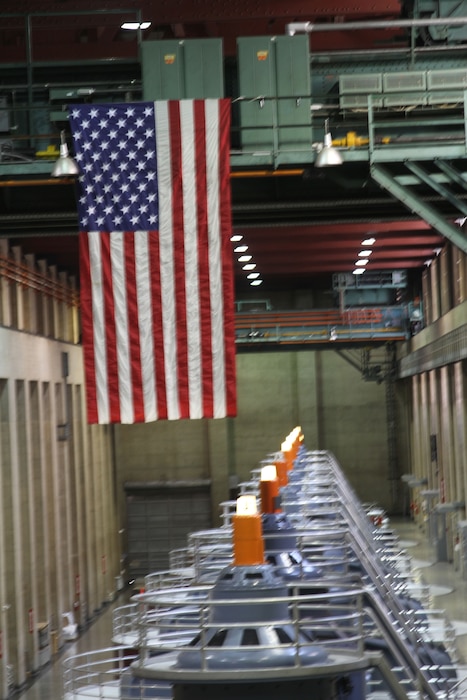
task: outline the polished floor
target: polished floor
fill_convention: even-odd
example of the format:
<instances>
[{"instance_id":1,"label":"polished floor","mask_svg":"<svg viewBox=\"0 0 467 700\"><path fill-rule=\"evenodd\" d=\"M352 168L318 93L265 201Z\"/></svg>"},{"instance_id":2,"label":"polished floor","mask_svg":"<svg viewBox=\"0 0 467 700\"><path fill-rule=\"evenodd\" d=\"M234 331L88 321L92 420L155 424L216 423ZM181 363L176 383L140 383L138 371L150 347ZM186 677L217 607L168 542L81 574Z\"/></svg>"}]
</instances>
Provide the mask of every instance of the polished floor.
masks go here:
<instances>
[{"instance_id":1,"label":"polished floor","mask_svg":"<svg viewBox=\"0 0 467 700\"><path fill-rule=\"evenodd\" d=\"M467 668L467 581L462 576L457 562L450 563L437 561L439 550L430 544L427 532L408 519L391 521L391 526L398 535L400 545L408 555L413 569L418 572L421 581L428 585L431 605L434 609L445 611L454 631L459 663ZM104 608L96 618L76 641L67 643L60 651L55 660L38 675L27 688L15 696L25 700L61 700L63 696L63 660L69 656L91 650L107 648L111 646L112 613L114 608L127 603L128 596L123 593L118 600Z\"/></svg>"}]
</instances>

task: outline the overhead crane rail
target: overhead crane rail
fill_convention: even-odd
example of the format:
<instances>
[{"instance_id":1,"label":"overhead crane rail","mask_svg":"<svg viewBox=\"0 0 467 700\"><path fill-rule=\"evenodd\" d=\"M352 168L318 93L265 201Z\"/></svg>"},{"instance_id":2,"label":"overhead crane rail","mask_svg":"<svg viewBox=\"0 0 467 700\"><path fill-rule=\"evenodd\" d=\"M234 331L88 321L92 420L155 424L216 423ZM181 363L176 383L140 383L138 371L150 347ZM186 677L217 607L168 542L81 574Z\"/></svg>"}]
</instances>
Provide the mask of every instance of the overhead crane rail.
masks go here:
<instances>
[{"instance_id":1,"label":"overhead crane rail","mask_svg":"<svg viewBox=\"0 0 467 700\"><path fill-rule=\"evenodd\" d=\"M235 317L235 335L237 344L272 343L284 344L336 342L355 342L373 340L384 341L405 340L408 336L408 314L404 306L385 307L311 310L313 311L253 312L237 313Z\"/></svg>"}]
</instances>

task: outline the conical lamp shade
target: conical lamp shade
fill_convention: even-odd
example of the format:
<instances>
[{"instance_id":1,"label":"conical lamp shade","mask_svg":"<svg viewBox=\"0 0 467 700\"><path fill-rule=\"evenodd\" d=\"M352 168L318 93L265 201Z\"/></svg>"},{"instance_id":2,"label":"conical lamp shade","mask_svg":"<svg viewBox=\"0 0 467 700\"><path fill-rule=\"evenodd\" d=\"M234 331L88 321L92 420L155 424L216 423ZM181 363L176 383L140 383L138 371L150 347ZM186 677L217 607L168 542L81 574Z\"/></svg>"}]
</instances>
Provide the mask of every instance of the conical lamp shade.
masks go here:
<instances>
[{"instance_id":1,"label":"conical lamp shade","mask_svg":"<svg viewBox=\"0 0 467 700\"><path fill-rule=\"evenodd\" d=\"M341 154L332 144L332 137L328 128L328 119L325 122L325 130L323 147L316 157L314 166L319 168L340 165L342 165L343 161Z\"/></svg>"},{"instance_id":2,"label":"conical lamp shade","mask_svg":"<svg viewBox=\"0 0 467 700\"><path fill-rule=\"evenodd\" d=\"M79 169L77 164L73 158L69 154L64 131L61 131L60 155L55 164L51 174L52 177L60 177L75 176L79 174Z\"/></svg>"}]
</instances>

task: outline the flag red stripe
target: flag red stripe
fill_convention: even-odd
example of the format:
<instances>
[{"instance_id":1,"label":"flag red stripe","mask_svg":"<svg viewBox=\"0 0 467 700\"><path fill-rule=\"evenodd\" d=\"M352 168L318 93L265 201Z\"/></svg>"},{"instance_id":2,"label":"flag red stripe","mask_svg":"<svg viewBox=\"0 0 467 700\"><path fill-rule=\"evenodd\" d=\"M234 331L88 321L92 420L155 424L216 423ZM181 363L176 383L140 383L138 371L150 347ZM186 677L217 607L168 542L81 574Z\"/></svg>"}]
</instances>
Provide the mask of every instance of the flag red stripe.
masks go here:
<instances>
[{"instance_id":1,"label":"flag red stripe","mask_svg":"<svg viewBox=\"0 0 467 700\"><path fill-rule=\"evenodd\" d=\"M84 231L79 234L80 262L80 288L82 337L84 361L85 383L86 389L88 420L91 424L98 422L98 414L96 390L94 348L92 304L91 279L88 234Z\"/></svg>"},{"instance_id":2,"label":"flag red stripe","mask_svg":"<svg viewBox=\"0 0 467 700\"><path fill-rule=\"evenodd\" d=\"M112 266L110 256L110 233L106 232L101 234L101 249L102 277L105 331L107 374L107 381L109 408L109 420L113 423L120 423L120 412L119 387L118 365L116 341L116 324L113 288Z\"/></svg>"},{"instance_id":3,"label":"flag red stripe","mask_svg":"<svg viewBox=\"0 0 467 700\"><path fill-rule=\"evenodd\" d=\"M98 190L94 185L99 174L117 189L124 186L131 192L134 185L115 171L111 182L107 171L98 169L106 163L104 151L91 161L86 149L77 141L75 146L86 167L83 171L89 179L80 201L80 214L83 232L91 221L89 232L80 234L83 353L89 423L137 422L165 418L219 417L236 415L233 261L231 247L230 152L230 100L216 101L197 100L183 104L173 101L156 104L136 103L130 108L140 115L141 137L131 148L137 148L148 139L145 153L152 182L141 179L144 206L138 207L132 199L109 215L110 200L105 209L105 223L97 236L97 228ZM101 130L104 117L118 130L128 117L129 106L94 106L92 112L81 106L70 114L72 129L85 129L86 134ZM206 112L214 118L214 108L219 110L217 152L210 125L206 123ZM141 231L156 225L158 219L161 226L161 240L158 230L147 231L148 269L143 261L145 243ZM122 234L122 230L130 230L137 219L140 231ZM157 163L150 151L155 145L161 161ZM219 222L220 252L214 239ZM122 144L127 142L126 132L121 131ZM220 254L220 266L216 268L215 257ZM161 214L157 201L165 203ZM133 242L137 237L138 245L135 250ZM150 135L154 123L157 131Z\"/></svg>"},{"instance_id":4,"label":"flag red stripe","mask_svg":"<svg viewBox=\"0 0 467 700\"><path fill-rule=\"evenodd\" d=\"M229 158L230 150L230 101L220 99L219 104L221 129L219 135L219 180L221 229L223 297L224 303L224 334L226 390L226 415L232 417L236 415L236 374L234 308L234 290L233 259L230 239L232 230L231 213L230 162Z\"/></svg>"},{"instance_id":5,"label":"flag red stripe","mask_svg":"<svg viewBox=\"0 0 467 700\"><path fill-rule=\"evenodd\" d=\"M182 168L182 157L180 123L180 113L179 102L169 102L170 137L172 158L172 217L173 239L174 271L176 318L178 396L180 413L180 418L190 418L188 377L188 347L186 315L185 265L184 236Z\"/></svg>"},{"instance_id":6,"label":"flag red stripe","mask_svg":"<svg viewBox=\"0 0 467 700\"><path fill-rule=\"evenodd\" d=\"M135 259L134 236L134 232L125 232L124 237L125 272L128 320L128 324L131 386L132 392L133 404L134 422L144 422L145 418L144 409L144 400L142 384L141 354L140 339L140 331L138 319L138 302L136 288L136 278Z\"/></svg>"},{"instance_id":7,"label":"flag red stripe","mask_svg":"<svg viewBox=\"0 0 467 700\"><path fill-rule=\"evenodd\" d=\"M166 419L168 415L167 404L165 374L164 349L164 340L162 314L161 283L160 270L159 238L158 232L149 232L150 279L151 283L152 313L153 341L157 402L158 419Z\"/></svg>"},{"instance_id":8,"label":"flag red stripe","mask_svg":"<svg viewBox=\"0 0 467 700\"><path fill-rule=\"evenodd\" d=\"M207 198L206 138L204 102L196 101L194 105L195 133L195 152L197 191L197 201L198 259L201 347L201 382L203 409L203 417L213 417L213 388L212 347L211 340L212 334L210 288Z\"/></svg>"}]
</instances>

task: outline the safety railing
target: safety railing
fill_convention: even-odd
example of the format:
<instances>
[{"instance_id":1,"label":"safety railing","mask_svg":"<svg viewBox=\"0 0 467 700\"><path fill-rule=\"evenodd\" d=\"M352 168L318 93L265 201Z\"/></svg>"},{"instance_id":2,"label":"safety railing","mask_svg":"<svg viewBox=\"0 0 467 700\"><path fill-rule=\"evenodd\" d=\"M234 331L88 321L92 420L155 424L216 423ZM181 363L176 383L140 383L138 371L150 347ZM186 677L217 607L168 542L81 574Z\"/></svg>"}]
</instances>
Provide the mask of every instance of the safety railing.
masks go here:
<instances>
[{"instance_id":1,"label":"safety railing","mask_svg":"<svg viewBox=\"0 0 467 700\"><path fill-rule=\"evenodd\" d=\"M237 313L235 317L235 338L237 344L272 343L284 344L305 343L319 343L333 341L354 341L384 338L388 340L405 339L408 333L407 312L403 306L390 307L356 308L341 310L336 309L314 310L298 312L293 311L253 313L254 312Z\"/></svg>"}]
</instances>

